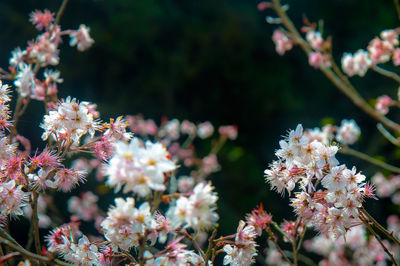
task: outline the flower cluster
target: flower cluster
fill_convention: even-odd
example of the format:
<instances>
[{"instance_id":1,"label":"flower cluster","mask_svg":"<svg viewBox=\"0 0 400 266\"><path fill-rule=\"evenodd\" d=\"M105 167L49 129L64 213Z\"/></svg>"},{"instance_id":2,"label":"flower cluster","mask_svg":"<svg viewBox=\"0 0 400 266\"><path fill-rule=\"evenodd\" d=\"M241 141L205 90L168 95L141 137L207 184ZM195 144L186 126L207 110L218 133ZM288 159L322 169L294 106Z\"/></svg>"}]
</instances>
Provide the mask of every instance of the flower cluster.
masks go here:
<instances>
[{"instance_id":1,"label":"flower cluster","mask_svg":"<svg viewBox=\"0 0 400 266\"><path fill-rule=\"evenodd\" d=\"M105 237L110 241L112 245L123 250L127 250L132 247L139 245L139 241L144 235L146 231L146 228L152 228L155 223L150 212L150 206L147 202L142 204L139 209L135 208L135 200L132 198L126 198L126 200L122 198L117 198L115 201L115 206L108 211L107 216L101 224L101 227L104 232Z\"/></svg>"},{"instance_id":2,"label":"flower cluster","mask_svg":"<svg viewBox=\"0 0 400 266\"><path fill-rule=\"evenodd\" d=\"M166 174L176 169L176 165L170 158L170 156L163 145L159 143L154 143L147 141L144 147L138 138L133 138L129 144L122 142L116 143L114 155L110 160L106 169L107 177L108 175L107 183L118 191L123 187L123 193L134 192L141 196L147 196L152 190L159 191L164 191L166 188L164 184Z\"/></svg>"},{"instance_id":3,"label":"flower cluster","mask_svg":"<svg viewBox=\"0 0 400 266\"><path fill-rule=\"evenodd\" d=\"M292 42L287 35L280 30L275 30L273 34L272 39L275 44L277 53L280 55L284 55L286 51L292 50L293 44Z\"/></svg>"},{"instance_id":4,"label":"flower cluster","mask_svg":"<svg viewBox=\"0 0 400 266\"><path fill-rule=\"evenodd\" d=\"M371 65L372 62L369 57L367 52L363 50L359 50L353 55L349 53L345 53L342 58L342 67L344 72L349 76L351 76L358 75L362 77L364 76Z\"/></svg>"},{"instance_id":5,"label":"flower cluster","mask_svg":"<svg viewBox=\"0 0 400 266\"><path fill-rule=\"evenodd\" d=\"M79 231L77 223L73 223L65 224L53 230L50 235L47 236L48 247L48 251L62 255L65 260L73 264L88 265L105 265L101 263L102 254L98 250L97 246L89 241L89 239Z\"/></svg>"},{"instance_id":6,"label":"flower cluster","mask_svg":"<svg viewBox=\"0 0 400 266\"><path fill-rule=\"evenodd\" d=\"M304 243L306 250L316 253L321 256L324 258L319 262L322 265L385 265L388 259L383 249L379 243L375 238L367 238L367 233L365 227L361 225L353 227L345 233L345 234L334 240L325 235L319 235L310 240L308 240ZM385 241L385 245L390 246L387 241Z\"/></svg>"},{"instance_id":7,"label":"flower cluster","mask_svg":"<svg viewBox=\"0 0 400 266\"><path fill-rule=\"evenodd\" d=\"M1 69L0 77L12 81L18 96L13 113L10 112L11 88L0 81L0 239L6 235L11 247L17 250L14 254L28 254L23 263L30 264L29 260L62 264L56 257L75 265L118 265L126 260L137 261L142 265L212 265L216 255L216 249L221 247L220 243L209 241L210 257L200 247L206 245L209 232L217 228L217 194L208 178L220 168L217 154L227 140L236 140L239 131L233 124L216 127L209 121L199 123L183 120L163 118L159 126L152 120L137 116L121 116L102 123L95 104L69 97L63 99L58 97L58 84L63 82L60 72L52 68L60 63L60 45L65 34L70 37L70 46L75 46L79 52L87 49L95 43L90 36L88 27L81 25L78 30L62 30L58 24L64 5L55 18L53 13L48 10L32 12L30 20L40 34L23 49L17 48L12 53L8 70ZM43 150L35 149L28 138L19 134L17 124L32 99L43 102L45 113L40 126L43 130L42 140L47 142ZM254 230L263 230L271 217L261 209L248 218L249 226L239 229L235 241L238 255L244 264L251 264L255 253ZM8 218L23 215L31 222L31 233L27 242L35 248L37 255L19 245L8 233ZM81 192L80 197L72 196L66 201L70 214L70 223L64 223L62 214L58 208L65 202L55 202L57 192L69 192L79 184L84 182L92 171L96 172L97 182L93 191ZM105 215L98 203L103 199L98 196L111 193L110 187L129 195L125 198L116 198L114 204ZM46 236L47 248L42 248L39 229L59 225ZM199 155L196 151L197 142L211 138L209 151L203 149ZM82 229L93 223L92 234L84 235L79 229L83 223ZM7 255L1 259L9 260Z\"/></svg>"},{"instance_id":8,"label":"flower cluster","mask_svg":"<svg viewBox=\"0 0 400 266\"><path fill-rule=\"evenodd\" d=\"M272 163L269 169L265 170L266 180L272 188L283 194L286 189L290 194L295 188L297 184L301 192L295 192L295 197L291 199L292 205L297 215L301 217L315 228L322 233L328 233L332 236L336 237L343 234L353 226L357 219L360 208L365 197L373 197L372 188L364 183L365 176L357 172L355 168L349 169L344 165L340 165L335 156L339 148L334 145L327 145L317 140L311 141L303 132L302 126L298 125L296 129L291 131L285 139L280 141L280 149L276 151L276 156L280 159Z\"/></svg>"},{"instance_id":9,"label":"flower cluster","mask_svg":"<svg viewBox=\"0 0 400 266\"><path fill-rule=\"evenodd\" d=\"M167 217L170 219L172 224L175 228L179 226L190 227L199 230L206 230L211 228L215 225L219 218L218 214L215 212L216 208L216 203L218 198L215 192L212 192L213 188L210 184L200 183L194 187L193 192L189 197L181 196L176 200L176 204L171 206L167 213Z\"/></svg>"},{"instance_id":10,"label":"flower cluster","mask_svg":"<svg viewBox=\"0 0 400 266\"><path fill-rule=\"evenodd\" d=\"M353 55L346 52L342 58L342 67L344 72L349 76L359 75L360 77L364 76L369 68L374 66L378 64L385 63L392 59L395 66L400 65L400 49L398 48L399 42L398 38L399 36L399 29L391 29L389 30L385 30L381 32L380 37L376 37L368 44L367 51L363 50L358 51Z\"/></svg>"},{"instance_id":11,"label":"flower cluster","mask_svg":"<svg viewBox=\"0 0 400 266\"><path fill-rule=\"evenodd\" d=\"M53 111L49 111L49 114L44 116L44 121L41 126L45 131L42 136L42 140L47 140L50 136L57 141L64 141L69 144L72 142L77 144L82 136L88 133L93 137L97 129L99 129L99 125L90 111L88 102L82 102L78 103L76 99L72 99L69 97L65 99L65 101L60 103L56 110Z\"/></svg>"},{"instance_id":12,"label":"flower cluster","mask_svg":"<svg viewBox=\"0 0 400 266\"><path fill-rule=\"evenodd\" d=\"M26 49L22 50L18 47L12 52L12 56L10 60L11 70L10 76L15 76L14 84L17 88L19 95L24 98L28 97L42 101L46 101L57 99L57 83L62 82L57 71L46 70L44 73L44 81L35 77L41 67L54 66L58 65L60 60L59 55L59 47L62 41L62 36L69 35L71 39L70 43L71 47L76 45L79 51L83 51L90 47L94 42L89 35L89 28L82 24L78 30L70 30L62 31L60 26L55 23L54 14L48 10L43 11L36 11L31 14L31 21L39 31L43 31L43 33L37 36L35 40L29 42Z\"/></svg>"},{"instance_id":13,"label":"flower cluster","mask_svg":"<svg viewBox=\"0 0 400 266\"><path fill-rule=\"evenodd\" d=\"M15 216L23 214L22 207L24 207L27 202L27 194L22 190L22 186L16 184L15 179L10 181L6 182L0 184L0 206L1 214L6 216L8 215Z\"/></svg>"},{"instance_id":14,"label":"flower cluster","mask_svg":"<svg viewBox=\"0 0 400 266\"><path fill-rule=\"evenodd\" d=\"M372 181L375 186L376 186L376 194L380 197L384 198L389 196L394 204L400 204L400 175L393 175L386 177L380 172L378 172L372 177Z\"/></svg>"},{"instance_id":15,"label":"flower cluster","mask_svg":"<svg viewBox=\"0 0 400 266\"><path fill-rule=\"evenodd\" d=\"M236 266L243 265L249 265L254 262L254 257L258 254L256 249L257 245L254 239L257 235L255 228L253 226L249 225L246 226L246 222L240 221L237 230L234 243L230 244L226 244L224 247L224 251L226 254L223 263L224 265L228 264Z\"/></svg>"}]
</instances>

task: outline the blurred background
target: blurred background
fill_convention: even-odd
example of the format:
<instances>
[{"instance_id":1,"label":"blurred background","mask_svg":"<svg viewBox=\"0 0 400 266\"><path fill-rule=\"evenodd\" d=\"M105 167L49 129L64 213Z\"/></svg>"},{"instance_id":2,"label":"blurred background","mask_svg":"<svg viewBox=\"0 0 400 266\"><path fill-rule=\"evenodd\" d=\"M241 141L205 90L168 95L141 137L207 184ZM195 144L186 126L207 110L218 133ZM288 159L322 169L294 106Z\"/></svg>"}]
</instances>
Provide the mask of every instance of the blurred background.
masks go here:
<instances>
[{"instance_id":1,"label":"blurred background","mask_svg":"<svg viewBox=\"0 0 400 266\"><path fill-rule=\"evenodd\" d=\"M196 122L210 121L215 125L236 124L239 130L239 138L227 144L221 152L220 163L223 169L214 175L212 180L219 194L219 209L222 233L231 233L236 229L238 221L261 202L267 211L272 213L278 222L294 217L288 204L288 200L271 191L268 185L264 182L263 171L274 158L274 152L278 147L278 142L288 129L294 129L299 122L306 128L313 128L329 122L339 124L342 119L355 119L362 131L362 138L354 147L398 166L400 156L376 130L376 122L357 108L343 95L318 71L308 66L307 58L297 47L281 58L276 52L271 37L276 26L265 23L265 15L275 16L272 11L259 12L256 7L259 1L251 0L80 0L70 0L61 21L62 29L77 29L81 23L89 26L95 43L91 49L82 53L64 43L61 49L59 69L64 82L59 88L61 97L70 96L97 103L104 120L120 115L140 113L159 122L162 117L185 119ZM334 56L338 63L344 52L354 52L367 46L369 41L382 30L396 27L399 25L392 0L373 1L369 0L334 0L328 1L285 1L290 5L289 14L297 26L302 25L303 15L313 22L324 19L324 38L332 34ZM26 41L34 38L38 33L28 20L31 11L48 9L55 13L62 1L53 0L29 1L0 0L0 66L6 67L12 50L17 46L26 47ZM374 105L375 98L385 93L396 98L397 88L394 82L380 77L370 71L363 79L356 77L351 79L362 94ZM38 142L42 132L38 126L44 113L33 102L32 112L23 117L21 125ZM379 169L356 159L339 155L339 160L349 166L354 164L370 178ZM394 210L382 200L376 203L370 200L368 206L377 217ZM400 121L399 113L392 112L388 115L396 121Z\"/></svg>"}]
</instances>

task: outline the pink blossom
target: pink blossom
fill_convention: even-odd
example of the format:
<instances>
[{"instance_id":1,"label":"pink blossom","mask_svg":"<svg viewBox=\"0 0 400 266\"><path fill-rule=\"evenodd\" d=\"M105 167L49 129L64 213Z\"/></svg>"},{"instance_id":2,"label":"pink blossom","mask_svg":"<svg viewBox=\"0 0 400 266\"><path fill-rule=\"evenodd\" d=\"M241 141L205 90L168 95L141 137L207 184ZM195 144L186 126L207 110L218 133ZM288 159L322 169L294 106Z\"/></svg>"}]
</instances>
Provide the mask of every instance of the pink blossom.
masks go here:
<instances>
[{"instance_id":1,"label":"pink blossom","mask_svg":"<svg viewBox=\"0 0 400 266\"><path fill-rule=\"evenodd\" d=\"M70 35L71 40L70 41L70 46L77 46L78 51L84 51L88 49L94 42L94 41L90 36L89 34L90 30L87 26L82 24L77 31L73 31Z\"/></svg>"},{"instance_id":2,"label":"pink blossom","mask_svg":"<svg viewBox=\"0 0 400 266\"><path fill-rule=\"evenodd\" d=\"M399 44L399 39L398 41L399 33L399 28L394 30L393 29L389 30L385 30L381 32L380 36L383 40L387 41L393 45L394 46L398 46Z\"/></svg>"},{"instance_id":3,"label":"pink blossom","mask_svg":"<svg viewBox=\"0 0 400 266\"><path fill-rule=\"evenodd\" d=\"M39 154L29 158L32 167L35 168L47 168L45 167L54 168L60 166L59 157L54 153L56 152L45 149Z\"/></svg>"},{"instance_id":4,"label":"pink blossom","mask_svg":"<svg viewBox=\"0 0 400 266\"><path fill-rule=\"evenodd\" d=\"M67 192L73 189L74 187L80 183L85 181L85 179L84 172L76 170L77 169L60 168L62 169L58 170L54 177L55 183L58 189L64 192Z\"/></svg>"},{"instance_id":5,"label":"pink blossom","mask_svg":"<svg viewBox=\"0 0 400 266\"><path fill-rule=\"evenodd\" d=\"M277 53L280 55L284 55L286 51L288 51L292 49L293 45L292 41L290 40L286 34L281 31L282 30L276 29L273 34L272 39L275 44Z\"/></svg>"},{"instance_id":6,"label":"pink blossom","mask_svg":"<svg viewBox=\"0 0 400 266\"><path fill-rule=\"evenodd\" d=\"M388 41L384 40L382 40L376 37L369 44L367 48L369 52L370 59L371 59L373 64L384 63L390 60L390 57L394 49L393 44Z\"/></svg>"},{"instance_id":7,"label":"pink blossom","mask_svg":"<svg viewBox=\"0 0 400 266\"><path fill-rule=\"evenodd\" d=\"M49 26L54 20L54 14L49 11L50 10L45 9L43 12L37 10L31 13L30 18L30 20L32 23L38 30L47 29Z\"/></svg>"},{"instance_id":8,"label":"pink blossom","mask_svg":"<svg viewBox=\"0 0 400 266\"><path fill-rule=\"evenodd\" d=\"M355 143L358 139L361 133L360 129L354 120L348 120L344 119L341 123L341 126L338 128L336 138L339 142L346 145L350 144L350 145Z\"/></svg>"},{"instance_id":9,"label":"pink blossom","mask_svg":"<svg viewBox=\"0 0 400 266\"><path fill-rule=\"evenodd\" d=\"M202 169L205 174L210 174L219 170L220 167L217 160L217 156L215 154L211 154L203 158L202 163Z\"/></svg>"},{"instance_id":10,"label":"pink blossom","mask_svg":"<svg viewBox=\"0 0 400 266\"><path fill-rule=\"evenodd\" d=\"M263 1L261 2L257 5L257 9L260 11L263 11L273 6L270 4L272 3Z\"/></svg>"},{"instance_id":11,"label":"pink blossom","mask_svg":"<svg viewBox=\"0 0 400 266\"><path fill-rule=\"evenodd\" d=\"M196 125L191 122L187 120L183 120L181 124L181 132L188 135L193 138L194 137L196 136L197 130Z\"/></svg>"},{"instance_id":12,"label":"pink blossom","mask_svg":"<svg viewBox=\"0 0 400 266\"><path fill-rule=\"evenodd\" d=\"M317 51L320 51L322 48L322 44L323 46L324 41L322 37L320 32L310 30L312 31L308 31L306 35L306 39L309 43L312 48Z\"/></svg>"},{"instance_id":13,"label":"pink blossom","mask_svg":"<svg viewBox=\"0 0 400 266\"><path fill-rule=\"evenodd\" d=\"M237 138L238 132L237 126L233 125L231 126L220 126L218 130L219 134L223 135L227 137L231 140L235 140Z\"/></svg>"},{"instance_id":14,"label":"pink blossom","mask_svg":"<svg viewBox=\"0 0 400 266\"><path fill-rule=\"evenodd\" d=\"M330 67L331 65L330 61L329 60L329 56L320 52L311 52L309 55L309 64L313 67L317 69L320 68Z\"/></svg>"},{"instance_id":15,"label":"pink blossom","mask_svg":"<svg viewBox=\"0 0 400 266\"><path fill-rule=\"evenodd\" d=\"M207 121L198 125L198 128L197 133L200 139L205 139L209 137L214 133L214 128L212 124L208 121Z\"/></svg>"},{"instance_id":16,"label":"pink blossom","mask_svg":"<svg viewBox=\"0 0 400 266\"><path fill-rule=\"evenodd\" d=\"M399 66L400 64L400 48L396 48L393 53L392 58L393 63L395 66Z\"/></svg>"},{"instance_id":17,"label":"pink blossom","mask_svg":"<svg viewBox=\"0 0 400 266\"><path fill-rule=\"evenodd\" d=\"M367 71L371 64L371 60L369 58L369 53L363 50L359 50L353 55L349 53L345 53L343 57L341 62L343 71L349 76L359 75L361 77L365 75Z\"/></svg>"},{"instance_id":18,"label":"pink blossom","mask_svg":"<svg viewBox=\"0 0 400 266\"><path fill-rule=\"evenodd\" d=\"M272 219L272 215L267 213L263 208L263 204L260 204L260 206L252 211L250 214L247 214L246 219L246 223L249 225L254 227L256 231L258 236L261 236L263 230L271 223Z\"/></svg>"},{"instance_id":19,"label":"pink blossom","mask_svg":"<svg viewBox=\"0 0 400 266\"><path fill-rule=\"evenodd\" d=\"M375 110L379 112L380 114L385 115L389 112L389 107L393 106L394 105L394 101L388 96L387 95L383 95L379 97L375 106Z\"/></svg>"}]
</instances>

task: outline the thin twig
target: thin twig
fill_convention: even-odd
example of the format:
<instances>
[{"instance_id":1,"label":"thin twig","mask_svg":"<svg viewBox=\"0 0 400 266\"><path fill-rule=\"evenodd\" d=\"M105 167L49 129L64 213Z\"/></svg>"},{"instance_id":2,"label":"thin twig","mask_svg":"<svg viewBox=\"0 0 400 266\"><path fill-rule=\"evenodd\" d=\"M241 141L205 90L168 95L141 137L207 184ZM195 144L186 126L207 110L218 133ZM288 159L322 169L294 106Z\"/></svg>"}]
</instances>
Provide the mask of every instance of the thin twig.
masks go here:
<instances>
[{"instance_id":1,"label":"thin twig","mask_svg":"<svg viewBox=\"0 0 400 266\"><path fill-rule=\"evenodd\" d=\"M32 194L32 220L31 218L33 232L34 236L35 244L35 246L37 254L41 255L41 249L39 233L38 220L38 193L35 191L33 191Z\"/></svg>"},{"instance_id":2,"label":"thin twig","mask_svg":"<svg viewBox=\"0 0 400 266\"><path fill-rule=\"evenodd\" d=\"M15 257L19 256L21 254L18 252L12 252L6 255L1 255L0 260L0 265L4 265L8 260L12 260Z\"/></svg>"},{"instance_id":3,"label":"thin twig","mask_svg":"<svg viewBox=\"0 0 400 266\"><path fill-rule=\"evenodd\" d=\"M274 234L271 229L267 225L266 230L269 235L269 238L274 245L275 247L282 256L283 259L291 265L293 266L293 264L282 249L280 247L277 242L277 240Z\"/></svg>"},{"instance_id":4,"label":"thin twig","mask_svg":"<svg viewBox=\"0 0 400 266\"><path fill-rule=\"evenodd\" d=\"M145 264L144 252L146 248L146 239L147 237L146 232L143 238L140 242L138 258L139 264L140 266L144 266Z\"/></svg>"},{"instance_id":5,"label":"thin twig","mask_svg":"<svg viewBox=\"0 0 400 266\"><path fill-rule=\"evenodd\" d=\"M206 259L205 261L207 262L209 260L211 253L211 252L215 252L214 245L214 240L217 234L217 229L214 229L211 236L209 238L208 245L207 249L205 253Z\"/></svg>"},{"instance_id":6,"label":"thin twig","mask_svg":"<svg viewBox=\"0 0 400 266\"><path fill-rule=\"evenodd\" d=\"M382 241L379 236L370 225L366 219L366 218L362 216L364 215L360 215L360 219L367 227L371 234L375 235L374 236L377 240L386 253L390 258L394 264L394 265L398 266L398 264L395 259L393 255L387 248Z\"/></svg>"},{"instance_id":7,"label":"thin twig","mask_svg":"<svg viewBox=\"0 0 400 266\"><path fill-rule=\"evenodd\" d=\"M70 265L62 261L48 257L44 256L38 255L22 248L22 247L15 244L11 241L2 237L0 237L0 243L2 243L6 245L12 249L19 252L22 256L27 257L33 260L49 264L55 265L70 266Z\"/></svg>"},{"instance_id":8,"label":"thin twig","mask_svg":"<svg viewBox=\"0 0 400 266\"><path fill-rule=\"evenodd\" d=\"M377 126L377 128L384 137L388 140L394 145L396 146L400 146L400 143L397 138L396 138L388 131L386 129L381 123L378 123Z\"/></svg>"},{"instance_id":9,"label":"thin twig","mask_svg":"<svg viewBox=\"0 0 400 266\"><path fill-rule=\"evenodd\" d=\"M61 16L62 16L64 12L68 2L68 0L63 0L63 1L57 13L56 18L54 24L57 25L60 23Z\"/></svg>"},{"instance_id":10,"label":"thin twig","mask_svg":"<svg viewBox=\"0 0 400 266\"><path fill-rule=\"evenodd\" d=\"M298 233L298 229L301 223L302 219L303 218L299 217L296 222L294 230L294 233L292 241L293 258L293 262L295 266L299 265L298 264L298 252L297 245Z\"/></svg>"},{"instance_id":11,"label":"thin twig","mask_svg":"<svg viewBox=\"0 0 400 266\"><path fill-rule=\"evenodd\" d=\"M300 261L304 263L306 265L313 266L317 266L317 265L313 260L306 256L302 254L298 254L299 260ZM285 251L285 254L289 257L293 257L293 253L289 251Z\"/></svg>"},{"instance_id":12,"label":"thin twig","mask_svg":"<svg viewBox=\"0 0 400 266\"><path fill-rule=\"evenodd\" d=\"M384 116L379 113L367 103L365 99L357 92L350 82L345 82L338 77L329 67L324 67L320 69L327 78L343 93L358 107L366 113L389 128L395 131L400 131L400 125ZM272 0L273 7L277 14L281 19L283 25L287 28L295 42L298 43L305 53L308 55L312 52L312 50L308 43L304 40L296 28L293 23L289 18L286 13L282 8L279 0Z\"/></svg>"},{"instance_id":13,"label":"thin twig","mask_svg":"<svg viewBox=\"0 0 400 266\"><path fill-rule=\"evenodd\" d=\"M399 83L400 83L400 76L395 73L396 72L389 71L377 66L378 65L373 65L371 68L376 72L382 75L392 79Z\"/></svg>"},{"instance_id":14,"label":"thin twig","mask_svg":"<svg viewBox=\"0 0 400 266\"><path fill-rule=\"evenodd\" d=\"M362 213L366 215L368 218L373 224L376 227L381 231L388 237L396 243L400 248L400 241L396 238L394 237L392 233L390 233L381 225L374 219L372 215L371 215L366 211L364 207L361 207L360 209Z\"/></svg>"},{"instance_id":15,"label":"thin twig","mask_svg":"<svg viewBox=\"0 0 400 266\"><path fill-rule=\"evenodd\" d=\"M272 221L271 222L271 223L276 230L281 234L282 234L282 236L289 240L289 238L286 233L282 230L276 222Z\"/></svg>"},{"instance_id":16,"label":"thin twig","mask_svg":"<svg viewBox=\"0 0 400 266\"><path fill-rule=\"evenodd\" d=\"M182 231L183 235L188 238L191 242L192 244L195 248L200 254L205 261L206 257L206 254L204 252L193 237L186 231L184 231L186 230Z\"/></svg>"},{"instance_id":17,"label":"thin twig","mask_svg":"<svg viewBox=\"0 0 400 266\"><path fill-rule=\"evenodd\" d=\"M308 227L304 226L302 233L301 233L299 241L297 247L297 253L301 248L302 244L307 230L307 228Z\"/></svg>"},{"instance_id":18,"label":"thin twig","mask_svg":"<svg viewBox=\"0 0 400 266\"><path fill-rule=\"evenodd\" d=\"M343 154L354 156L375 165L392 172L396 173L400 173L400 168L394 166L374 158L366 154L353 149L348 147L349 146L344 146L338 151L341 152Z\"/></svg>"},{"instance_id":19,"label":"thin twig","mask_svg":"<svg viewBox=\"0 0 400 266\"><path fill-rule=\"evenodd\" d=\"M394 2L396 9L398 17L399 21L400 19L400 7L399 0L394 0Z\"/></svg>"}]
</instances>

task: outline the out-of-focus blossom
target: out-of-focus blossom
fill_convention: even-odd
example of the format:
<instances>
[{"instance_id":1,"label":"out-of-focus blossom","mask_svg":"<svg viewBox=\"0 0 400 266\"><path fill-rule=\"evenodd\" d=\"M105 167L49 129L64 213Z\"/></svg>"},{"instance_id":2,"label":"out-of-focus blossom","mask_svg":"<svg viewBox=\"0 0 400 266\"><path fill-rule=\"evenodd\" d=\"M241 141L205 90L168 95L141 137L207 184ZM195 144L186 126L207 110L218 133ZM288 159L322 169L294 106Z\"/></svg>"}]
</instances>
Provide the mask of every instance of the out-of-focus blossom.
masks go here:
<instances>
[{"instance_id":1,"label":"out-of-focus blossom","mask_svg":"<svg viewBox=\"0 0 400 266\"><path fill-rule=\"evenodd\" d=\"M368 69L371 65L371 61L369 58L369 53L363 50L359 50L353 55L349 53L345 53L343 57L341 62L343 71L349 76L359 75L359 76L363 77L366 73Z\"/></svg>"},{"instance_id":2,"label":"out-of-focus blossom","mask_svg":"<svg viewBox=\"0 0 400 266\"><path fill-rule=\"evenodd\" d=\"M281 30L278 29L274 31L272 38L273 42L275 43L276 51L279 55L284 55L286 51L288 51L292 49L293 45L292 41L290 40L286 34L281 31Z\"/></svg>"},{"instance_id":3,"label":"out-of-focus blossom","mask_svg":"<svg viewBox=\"0 0 400 266\"><path fill-rule=\"evenodd\" d=\"M380 114L385 115L389 112L389 107L393 106L395 104L393 100L387 95L383 95L379 97L378 96L377 102L375 106L376 112L377 110Z\"/></svg>"},{"instance_id":4,"label":"out-of-focus blossom","mask_svg":"<svg viewBox=\"0 0 400 266\"><path fill-rule=\"evenodd\" d=\"M350 145L355 143L358 139L361 133L360 129L354 120L348 120L344 119L341 123L341 126L338 128L336 138L339 142L346 145Z\"/></svg>"},{"instance_id":5,"label":"out-of-focus blossom","mask_svg":"<svg viewBox=\"0 0 400 266\"><path fill-rule=\"evenodd\" d=\"M84 51L88 49L89 47L93 45L94 41L90 36L89 31L90 33L90 30L87 26L82 24L77 31L74 31L70 33L70 38L71 38L70 42L70 46L77 46L78 51Z\"/></svg>"}]
</instances>

